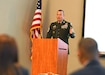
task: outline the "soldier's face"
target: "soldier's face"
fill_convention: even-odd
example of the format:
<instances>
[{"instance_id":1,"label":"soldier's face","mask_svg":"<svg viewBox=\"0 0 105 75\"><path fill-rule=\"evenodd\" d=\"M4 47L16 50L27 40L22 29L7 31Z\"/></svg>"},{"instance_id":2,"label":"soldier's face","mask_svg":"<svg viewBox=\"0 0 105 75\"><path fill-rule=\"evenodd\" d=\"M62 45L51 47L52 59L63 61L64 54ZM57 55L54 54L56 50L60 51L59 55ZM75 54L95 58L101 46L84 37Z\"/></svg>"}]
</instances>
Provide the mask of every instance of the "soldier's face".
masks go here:
<instances>
[{"instance_id":1,"label":"soldier's face","mask_svg":"<svg viewBox=\"0 0 105 75\"><path fill-rule=\"evenodd\" d=\"M61 22L64 18L64 14L63 11L57 11L57 21Z\"/></svg>"}]
</instances>

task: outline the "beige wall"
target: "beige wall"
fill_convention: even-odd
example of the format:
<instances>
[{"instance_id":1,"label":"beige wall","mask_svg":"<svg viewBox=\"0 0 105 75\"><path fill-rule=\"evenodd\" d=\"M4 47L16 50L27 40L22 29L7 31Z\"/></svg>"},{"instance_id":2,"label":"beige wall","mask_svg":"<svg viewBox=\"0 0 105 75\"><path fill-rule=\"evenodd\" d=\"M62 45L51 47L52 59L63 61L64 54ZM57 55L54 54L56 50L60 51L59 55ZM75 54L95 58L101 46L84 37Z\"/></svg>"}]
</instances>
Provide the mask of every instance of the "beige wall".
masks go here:
<instances>
[{"instance_id":1,"label":"beige wall","mask_svg":"<svg viewBox=\"0 0 105 75\"><path fill-rule=\"evenodd\" d=\"M31 70L31 63L29 59L30 53L30 47L29 30L32 20L32 16L33 18L36 2L38 0L0 0L0 34L2 33L6 33L14 37L15 37L19 47L19 58L20 64L21 64L28 69ZM47 30L47 29L51 22L56 21L56 11L59 9L63 9L65 12L65 19L68 21L72 22L74 28L76 33L76 38L74 39L69 39L70 43L70 54L68 60L68 73L69 73L81 67L80 63L79 63L76 55L77 45L78 42L81 37L82 31L82 27L83 3L84 0L42 0L42 8L43 16L42 14L43 20L43 35L45 38ZM100 59L100 60L103 64L105 62L104 59Z\"/></svg>"}]
</instances>

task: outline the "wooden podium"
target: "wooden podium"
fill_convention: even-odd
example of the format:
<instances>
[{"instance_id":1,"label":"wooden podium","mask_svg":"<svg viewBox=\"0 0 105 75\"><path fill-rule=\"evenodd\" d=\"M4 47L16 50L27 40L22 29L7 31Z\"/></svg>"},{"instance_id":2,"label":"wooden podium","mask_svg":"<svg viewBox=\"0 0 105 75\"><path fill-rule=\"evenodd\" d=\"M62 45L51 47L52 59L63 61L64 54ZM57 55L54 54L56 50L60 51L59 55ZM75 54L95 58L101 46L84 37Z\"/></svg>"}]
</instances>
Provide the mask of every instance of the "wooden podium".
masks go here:
<instances>
[{"instance_id":1,"label":"wooden podium","mask_svg":"<svg viewBox=\"0 0 105 75\"><path fill-rule=\"evenodd\" d=\"M67 75L67 68L68 52L68 45L66 43L59 39L34 39L33 42L32 51L33 49L32 54L32 75L37 75L41 73L46 73L50 72L61 75Z\"/></svg>"}]
</instances>

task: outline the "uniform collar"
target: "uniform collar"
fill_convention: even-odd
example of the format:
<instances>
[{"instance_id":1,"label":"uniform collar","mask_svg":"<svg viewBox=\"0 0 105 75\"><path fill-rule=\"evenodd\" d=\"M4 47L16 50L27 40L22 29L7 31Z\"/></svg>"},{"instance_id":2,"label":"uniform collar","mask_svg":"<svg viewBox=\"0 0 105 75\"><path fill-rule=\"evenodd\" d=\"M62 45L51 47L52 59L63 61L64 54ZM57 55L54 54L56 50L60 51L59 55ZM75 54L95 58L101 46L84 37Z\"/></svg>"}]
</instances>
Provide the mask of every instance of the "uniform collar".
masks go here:
<instances>
[{"instance_id":1,"label":"uniform collar","mask_svg":"<svg viewBox=\"0 0 105 75\"><path fill-rule=\"evenodd\" d=\"M58 22L57 20L57 23L61 23L65 24L67 22L64 20L61 21L63 22Z\"/></svg>"}]
</instances>

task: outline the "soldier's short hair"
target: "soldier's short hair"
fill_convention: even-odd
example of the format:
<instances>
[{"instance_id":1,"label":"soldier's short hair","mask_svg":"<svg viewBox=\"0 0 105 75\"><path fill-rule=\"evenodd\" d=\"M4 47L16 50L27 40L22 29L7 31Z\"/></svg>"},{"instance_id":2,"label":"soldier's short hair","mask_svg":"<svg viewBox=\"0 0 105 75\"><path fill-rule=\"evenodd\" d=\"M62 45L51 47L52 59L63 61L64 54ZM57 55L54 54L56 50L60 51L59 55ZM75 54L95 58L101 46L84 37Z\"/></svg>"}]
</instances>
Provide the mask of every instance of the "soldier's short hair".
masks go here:
<instances>
[{"instance_id":1,"label":"soldier's short hair","mask_svg":"<svg viewBox=\"0 0 105 75\"><path fill-rule=\"evenodd\" d=\"M57 11L63 12L64 15L64 10L60 9Z\"/></svg>"}]
</instances>

